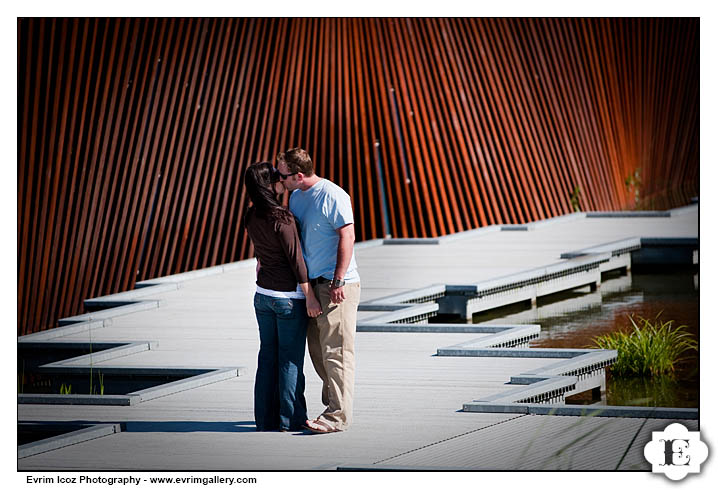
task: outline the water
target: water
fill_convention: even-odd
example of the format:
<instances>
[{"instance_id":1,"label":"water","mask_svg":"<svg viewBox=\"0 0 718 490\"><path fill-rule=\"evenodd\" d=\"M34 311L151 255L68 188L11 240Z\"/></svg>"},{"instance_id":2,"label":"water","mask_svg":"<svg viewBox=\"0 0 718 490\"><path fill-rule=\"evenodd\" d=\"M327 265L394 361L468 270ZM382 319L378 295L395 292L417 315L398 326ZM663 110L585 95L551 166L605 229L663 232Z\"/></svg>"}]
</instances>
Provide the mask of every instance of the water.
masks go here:
<instances>
[{"instance_id":1,"label":"water","mask_svg":"<svg viewBox=\"0 0 718 490\"><path fill-rule=\"evenodd\" d=\"M693 271L680 270L660 273L607 274L603 276L601 288L593 293L587 288L540 298L535 309L526 304L514 305L476 314L473 319L473 323L519 324L541 324L541 336L530 343L530 347L555 348L580 348L593 347L593 337L621 330L627 331L632 328L627 316L632 314L653 320L659 314L664 321L673 320L673 326L686 325L691 333L699 340L699 301L698 274ZM603 403L610 405L628 405L697 408L699 404L699 373L698 352L686 353L686 360L680 363L674 376L643 378L621 379L607 375L607 391Z\"/></svg>"}]
</instances>

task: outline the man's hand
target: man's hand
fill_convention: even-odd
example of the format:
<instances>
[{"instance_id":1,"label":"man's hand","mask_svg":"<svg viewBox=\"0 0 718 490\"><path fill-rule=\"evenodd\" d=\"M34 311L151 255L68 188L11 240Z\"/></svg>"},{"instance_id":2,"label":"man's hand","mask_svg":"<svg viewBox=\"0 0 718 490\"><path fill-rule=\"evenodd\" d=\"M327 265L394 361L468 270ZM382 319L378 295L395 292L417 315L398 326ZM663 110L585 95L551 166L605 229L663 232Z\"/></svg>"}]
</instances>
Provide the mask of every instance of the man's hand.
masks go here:
<instances>
[{"instance_id":1,"label":"man's hand","mask_svg":"<svg viewBox=\"0 0 718 490\"><path fill-rule=\"evenodd\" d=\"M329 288L330 298L330 302L334 304L340 304L345 299L344 288L345 287L341 286L336 288L332 287Z\"/></svg>"}]
</instances>

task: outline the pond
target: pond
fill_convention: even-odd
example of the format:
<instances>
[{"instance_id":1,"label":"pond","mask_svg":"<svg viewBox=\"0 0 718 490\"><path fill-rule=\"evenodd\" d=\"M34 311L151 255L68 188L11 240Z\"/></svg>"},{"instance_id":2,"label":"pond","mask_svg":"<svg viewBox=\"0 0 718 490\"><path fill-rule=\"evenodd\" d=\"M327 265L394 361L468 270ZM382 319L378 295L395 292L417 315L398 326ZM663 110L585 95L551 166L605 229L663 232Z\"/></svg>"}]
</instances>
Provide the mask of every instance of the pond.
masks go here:
<instances>
[{"instance_id":1,"label":"pond","mask_svg":"<svg viewBox=\"0 0 718 490\"><path fill-rule=\"evenodd\" d=\"M80 395L92 394L121 395L151 388L207 373L211 369L191 369L179 370L157 368L153 369L131 368L109 368L100 364L91 369L87 367L60 366L47 367L46 364L69 359L93 353L98 354L106 350L127 344L117 343L45 342L26 342L17 344L18 394L57 394Z\"/></svg>"},{"instance_id":2,"label":"pond","mask_svg":"<svg viewBox=\"0 0 718 490\"><path fill-rule=\"evenodd\" d=\"M137 369L126 368L120 373L118 368L111 371L101 368L95 368L90 376L88 369L79 369L65 368L49 372L40 370L25 372L24 383L18 387L19 393L28 395L35 394L102 395L123 395L186 379L195 374L189 374L182 375L170 374L144 373ZM198 370L198 374L204 374L209 370Z\"/></svg>"},{"instance_id":3,"label":"pond","mask_svg":"<svg viewBox=\"0 0 718 490\"><path fill-rule=\"evenodd\" d=\"M121 343L96 343L92 344L77 342L24 342L17 344L17 370L19 375L24 372L28 372L36 370L39 366L93 353L98 353L108 349L124 345Z\"/></svg>"},{"instance_id":4,"label":"pond","mask_svg":"<svg viewBox=\"0 0 718 490\"><path fill-rule=\"evenodd\" d=\"M472 323L517 324L541 324L541 336L530 343L530 347L553 348L580 348L593 347L593 337L620 330L628 331L631 327L628 315L653 319L659 314L664 321L673 320L673 326L685 325L699 342L699 291L697 270L664 270L660 273L652 272L607 273L603 275L601 288L593 293L587 288L540 298L535 308L523 303L476 314ZM614 406L628 405L697 408L699 404L699 370L698 353L692 352L679 364L675 376L623 379L611 376L609 368L607 375L607 391L601 403Z\"/></svg>"}]
</instances>

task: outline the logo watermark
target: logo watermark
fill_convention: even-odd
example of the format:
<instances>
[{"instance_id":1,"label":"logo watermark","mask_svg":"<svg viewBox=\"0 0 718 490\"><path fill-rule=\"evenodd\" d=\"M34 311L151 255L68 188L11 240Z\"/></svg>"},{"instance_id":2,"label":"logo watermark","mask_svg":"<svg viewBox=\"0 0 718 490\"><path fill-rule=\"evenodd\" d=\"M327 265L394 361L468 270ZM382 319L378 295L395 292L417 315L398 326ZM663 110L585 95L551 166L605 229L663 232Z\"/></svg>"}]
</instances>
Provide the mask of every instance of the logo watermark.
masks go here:
<instances>
[{"instance_id":1,"label":"logo watermark","mask_svg":"<svg viewBox=\"0 0 718 490\"><path fill-rule=\"evenodd\" d=\"M699 473L701 464L708 458L708 446L700 440L700 432L690 432L684 425L677 423L672 423L661 432L652 432L652 441L647 444L644 449L644 456L652 465L652 473L664 473L669 479L677 481L683 479L690 473Z\"/></svg>"}]
</instances>

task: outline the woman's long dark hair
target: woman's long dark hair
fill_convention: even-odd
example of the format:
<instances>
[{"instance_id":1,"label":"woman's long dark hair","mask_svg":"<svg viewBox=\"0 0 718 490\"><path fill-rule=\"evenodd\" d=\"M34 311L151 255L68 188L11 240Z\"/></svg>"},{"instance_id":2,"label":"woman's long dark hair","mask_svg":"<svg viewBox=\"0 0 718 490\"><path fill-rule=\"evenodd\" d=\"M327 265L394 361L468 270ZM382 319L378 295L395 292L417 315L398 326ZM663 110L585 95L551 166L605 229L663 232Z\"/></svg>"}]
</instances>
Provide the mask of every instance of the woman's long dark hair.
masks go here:
<instances>
[{"instance_id":1,"label":"woman's long dark hair","mask_svg":"<svg viewBox=\"0 0 718 490\"><path fill-rule=\"evenodd\" d=\"M260 217L289 224L292 222L293 216L290 211L283 207L278 200L273 187L273 182L276 182L278 174L277 170L268 162L259 162L249 166L245 172L244 183L246 189L253 204L256 214Z\"/></svg>"}]
</instances>

